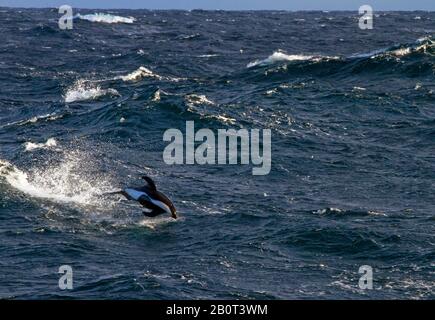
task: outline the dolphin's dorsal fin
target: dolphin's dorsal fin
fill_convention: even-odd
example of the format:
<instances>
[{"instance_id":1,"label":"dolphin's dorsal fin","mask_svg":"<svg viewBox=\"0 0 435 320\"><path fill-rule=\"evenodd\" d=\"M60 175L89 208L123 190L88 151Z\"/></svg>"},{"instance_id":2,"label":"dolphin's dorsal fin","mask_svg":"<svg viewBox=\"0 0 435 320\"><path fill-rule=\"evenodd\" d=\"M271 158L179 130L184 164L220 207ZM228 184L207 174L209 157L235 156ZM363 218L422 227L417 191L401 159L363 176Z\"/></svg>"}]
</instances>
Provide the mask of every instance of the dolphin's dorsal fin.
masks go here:
<instances>
[{"instance_id":1,"label":"dolphin's dorsal fin","mask_svg":"<svg viewBox=\"0 0 435 320\"><path fill-rule=\"evenodd\" d=\"M147 176L143 176L142 179L143 179L147 182L149 187L150 187L151 190L156 191L157 191L156 186L154 182L151 178Z\"/></svg>"}]
</instances>

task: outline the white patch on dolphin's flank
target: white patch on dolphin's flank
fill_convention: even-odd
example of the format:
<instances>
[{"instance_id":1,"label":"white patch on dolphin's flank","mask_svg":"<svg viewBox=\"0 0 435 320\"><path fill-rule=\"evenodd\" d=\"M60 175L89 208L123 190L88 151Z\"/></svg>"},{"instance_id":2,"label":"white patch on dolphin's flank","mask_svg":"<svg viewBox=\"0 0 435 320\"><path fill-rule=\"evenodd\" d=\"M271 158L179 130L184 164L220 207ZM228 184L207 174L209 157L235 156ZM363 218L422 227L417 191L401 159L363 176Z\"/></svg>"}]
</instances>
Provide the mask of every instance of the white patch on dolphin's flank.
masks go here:
<instances>
[{"instance_id":1,"label":"white patch on dolphin's flank","mask_svg":"<svg viewBox=\"0 0 435 320\"><path fill-rule=\"evenodd\" d=\"M161 201L154 199L147 194L147 193L130 188L126 188L124 191L132 198L137 201L142 197L145 196L150 202L159 207L168 213L171 213L171 211L169 207Z\"/></svg>"},{"instance_id":2,"label":"white patch on dolphin's flank","mask_svg":"<svg viewBox=\"0 0 435 320\"><path fill-rule=\"evenodd\" d=\"M141 196L145 196L149 198L147 194L143 192L135 190L136 189L126 188L124 191L132 198L137 201Z\"/></svg>"}]
</instances>

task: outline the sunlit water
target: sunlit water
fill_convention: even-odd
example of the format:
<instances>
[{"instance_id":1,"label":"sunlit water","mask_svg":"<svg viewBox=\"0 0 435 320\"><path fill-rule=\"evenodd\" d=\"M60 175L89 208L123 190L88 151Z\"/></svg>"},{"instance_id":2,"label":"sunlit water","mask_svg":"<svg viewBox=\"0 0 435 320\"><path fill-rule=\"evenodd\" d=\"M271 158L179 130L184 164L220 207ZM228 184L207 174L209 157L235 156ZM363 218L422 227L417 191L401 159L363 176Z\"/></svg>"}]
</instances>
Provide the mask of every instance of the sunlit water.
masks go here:
<instances>
[{"instance_id":1,"label":"sunlit water","mask_svg":"<svg viewBox=\"0 0 435 320\"><path fill-rule=\"evenodd\" d=\"M375 18L374 30L359 30L356 13L287 12L119 11L97 15L85 10L74 21L74 30L59 31L57 10L0 9L0 214L0 298L116 298L163 299L203 298L268 299L297 298L434 298L434 127L435 13L381 13ZM164 131L171 127L184 131L186 120L194 120L197 129L272 129L272 170L268 176L252 176L251 166L167 165L162 160ZM143 173L154 177L159 188L173 199L181 218L174 220L165 215L154 219L144 218L139 205L103 194L128 185L140 185ZM58 290L58 267L67 263L74 269L74 291ZM364 264L374 267L374 290L360 290L358 268Z\"/></svg>"}]
</instances>

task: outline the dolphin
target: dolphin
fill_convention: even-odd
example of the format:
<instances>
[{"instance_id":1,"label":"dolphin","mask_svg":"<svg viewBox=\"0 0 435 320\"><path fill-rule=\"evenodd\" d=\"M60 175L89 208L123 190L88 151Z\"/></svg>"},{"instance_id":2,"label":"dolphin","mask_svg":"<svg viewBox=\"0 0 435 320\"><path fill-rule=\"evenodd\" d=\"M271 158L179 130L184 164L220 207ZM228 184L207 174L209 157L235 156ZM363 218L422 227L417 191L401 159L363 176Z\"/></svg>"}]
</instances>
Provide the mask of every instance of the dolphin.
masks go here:
<instances>
[{"instance_id":1,"label":"dolphin","mask_svg":"<svg viewBox=\"0 0 435 320\"><path fill-rule=\"evenodd\" d=\"M175 207L170 199L165 195L162 192L158 191L154 182L150 177L146 176L140 177L148 183L145 186L137 188L135 187L128 187L120 191L106 193L106 195L118 194L122 195L129 200L134 200L140 203L144 207L152 211L143 212L144 215L150 217L154 217L164 213L168 213L171 214L172 218L177 219L177 212Z\"/></svg>"}]
</instances>

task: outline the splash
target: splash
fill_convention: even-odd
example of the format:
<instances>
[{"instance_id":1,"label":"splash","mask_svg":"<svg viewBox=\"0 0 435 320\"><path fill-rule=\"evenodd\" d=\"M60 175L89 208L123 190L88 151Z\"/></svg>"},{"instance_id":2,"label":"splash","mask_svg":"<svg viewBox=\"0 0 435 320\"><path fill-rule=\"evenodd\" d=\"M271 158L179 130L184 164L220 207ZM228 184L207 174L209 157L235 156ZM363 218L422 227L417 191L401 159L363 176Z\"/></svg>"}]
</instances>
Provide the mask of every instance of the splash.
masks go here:
<instances>
[{"instance_id":1,"label":"splash","mask_svg":"<svg viewBox=\"0 0 435 320\"><path fill-rule=\"evenodd\" d=\"M138 222L138 226L146 227L152 230L154 230L158 227L169 224L174 223L176 223L184 220L184 218L179 218L176 220L170 217L157 217L159 218L145 219L144 219Z\"/></svg>"},{"instance_id":2,"label":"splash","mask_svg":"<svg viewBox=\"0 0 435 320\"><path fill-rule=\"evenodd\" d=\"M82 20L86 20L92 22L103 23L112 24L123 23L130 24L135 23L136 19L132 17L125 17L108 14L100 13L96 13L92 14L87 14L85 15L77 14L76 17Z\"/></svg>"},{"instance_id":3,"label":"splash","mask_svg":"<svg viewBox=\"0 0 435 320\"><path fill-rule=\"evenodd\" d=\"M118 96L120 95L117 90L109 88L110 89L103 89L99 86L91 83L85 80L78 80L75 84L66 91L64 98L66 103L70 103L80 101L93 100L106 95L114 96Z\"/></svg>"},{"instance_id":4,"label":"splash","mask_svg":"<svg viewBox=\"0 0 435 320\"><path fill-rule=\"evenodd\" d=\"M80 152L68 152L58 163L52 164L47 164L42 167L36 168L30 168L25 171L20 169L10 162L0 159L0 183L3 179L13 188L31 197L47 199L57 202L66 203L73 203L82 205L107 206L107 199L102 199L100 194L114 189L106 178L97 173L92 166L93 161Z\"/></svg>"}]
</instances>

